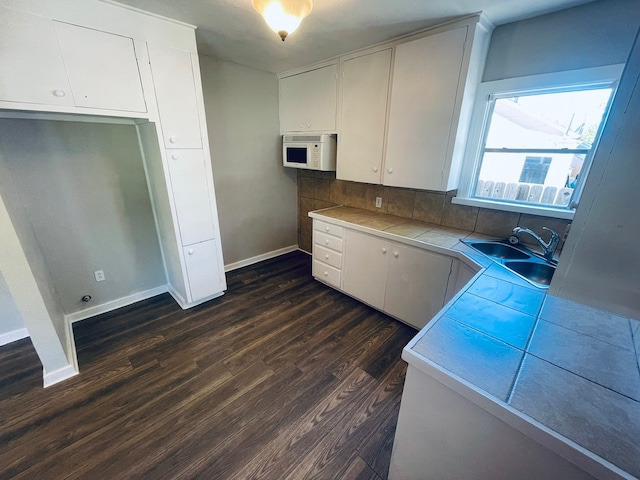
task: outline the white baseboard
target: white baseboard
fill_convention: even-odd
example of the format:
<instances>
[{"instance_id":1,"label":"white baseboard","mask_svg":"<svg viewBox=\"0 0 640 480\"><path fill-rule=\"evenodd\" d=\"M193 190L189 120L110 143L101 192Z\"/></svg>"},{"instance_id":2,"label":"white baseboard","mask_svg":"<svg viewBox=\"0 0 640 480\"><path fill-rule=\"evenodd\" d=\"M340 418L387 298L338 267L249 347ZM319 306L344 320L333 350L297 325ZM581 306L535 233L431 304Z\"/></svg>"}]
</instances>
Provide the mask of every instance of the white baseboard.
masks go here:
<instances>
[{"instance_id":1,"label":"white baseboard","mask_svg":"<svg viewBox=\"0 0 640 480\"><path fill-rule=\"evenodd\" d=\"M226 265L225 266L225 272L227 272L251 265L266 260L288 253L295 251L299 249L297 245L293 245L288 247L283 248L269 252L243 260Z\"/></svg>"},{"instance_id":2,"label":"white baseboard","mask_svg":"<svg viewBox=\"0 0 640 480\"><path fill-rule=\"evenodd\" d=\"M70 324L78 321L114 310L152 297L169 291L168 285L163 285L163 286L137 293L108 302L88 308L84 310L70 314L65 315L65 320Z\"/></svg>"},{"instance_id":3,"label":"white baseboard","mask_svg":"<svg viewBox=\"0 0 640 480\"><path fill-rule=\"evenodd\" d=\"M25 328L20 329L0 334L0 346L8 344L21 339L29 337L28 330Z\"/></svg>"},{"instance_id":4,"label":"white baseboard","mask_svg":"<svg viewBox=\"0 0 640 480\"><path fill-rule=\"evenodd\" d=\"M176 302L183 310L186 310L224 295L225 292L223 291L207 297L198 300L194 302L189 303L185 301L183 301L181 296L173 296L173 290L168 291L173 297Z\"/></svg>"},{"instance_id":5,"label":"white baseboard","mask_svg":"<svg viewBox=\"0 0 640 480\"><path fill-rule=\"evenodd\" d=\"M66 366L52 372L43 374L43 378L44 388L46 388L60 382L72 377L79 373L77 369L71 364Z\"/></svg>"}]
</instances>

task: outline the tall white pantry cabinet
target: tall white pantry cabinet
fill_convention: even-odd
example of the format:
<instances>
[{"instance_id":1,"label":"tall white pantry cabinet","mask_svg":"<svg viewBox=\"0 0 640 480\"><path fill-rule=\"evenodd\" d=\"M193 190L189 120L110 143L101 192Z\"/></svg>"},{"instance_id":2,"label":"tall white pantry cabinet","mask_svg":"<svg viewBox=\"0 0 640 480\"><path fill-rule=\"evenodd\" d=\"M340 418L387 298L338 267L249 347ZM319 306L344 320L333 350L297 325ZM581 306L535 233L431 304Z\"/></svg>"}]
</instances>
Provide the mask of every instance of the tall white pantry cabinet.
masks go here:
<instances>
[{"instance_id":1,"label":"tall white pantry cabinet","mask_svg":"<svg viewBox=\"0 0 640 480\"><path fill-rule=\"evenodd\" d=\"M221 295L226 288L215 196L194 27L158 17L108 1L86 0L0 0L0 115L87 121L129 123L137 128L144 164L167 276L168 290L183 309Z\"/></svg>"}]
</instances>

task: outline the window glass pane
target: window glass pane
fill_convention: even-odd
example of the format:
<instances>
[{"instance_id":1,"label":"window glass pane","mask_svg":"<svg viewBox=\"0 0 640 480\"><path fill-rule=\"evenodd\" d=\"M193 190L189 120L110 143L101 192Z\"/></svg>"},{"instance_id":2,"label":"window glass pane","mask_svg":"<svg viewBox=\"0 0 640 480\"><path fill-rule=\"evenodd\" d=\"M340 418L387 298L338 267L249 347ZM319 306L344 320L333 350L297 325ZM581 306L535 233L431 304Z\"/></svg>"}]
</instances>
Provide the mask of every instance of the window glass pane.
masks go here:
<instances>
[{"instance_id":1,"label":"window glass pane","mask_svg":"<svg viewBox=\"0 0 640 480\"><path fill-rule=\"evenodd\" d=\"M498 201L521 202L534 204L553 205L564 208L568 206L585 158L585 154L572 154L560 153L540 155L533 153L518 153L506 151L507 152L486 152L483 157L475 193L475 197L488 198Z\"/></svg>"},{"instance_id":2,"label":"window glass pane","mask_svg":"<svg viewBox=\"0 0 640 480\"><path fill-rule=\"evenodd\" d=\"M589 90L518 96L496 99L486 142L486 148L518 148L555 149L566 148L570 149L589 148L594 140L611 94L611 88L601 88Z\"/></svg>"}]
</instances>

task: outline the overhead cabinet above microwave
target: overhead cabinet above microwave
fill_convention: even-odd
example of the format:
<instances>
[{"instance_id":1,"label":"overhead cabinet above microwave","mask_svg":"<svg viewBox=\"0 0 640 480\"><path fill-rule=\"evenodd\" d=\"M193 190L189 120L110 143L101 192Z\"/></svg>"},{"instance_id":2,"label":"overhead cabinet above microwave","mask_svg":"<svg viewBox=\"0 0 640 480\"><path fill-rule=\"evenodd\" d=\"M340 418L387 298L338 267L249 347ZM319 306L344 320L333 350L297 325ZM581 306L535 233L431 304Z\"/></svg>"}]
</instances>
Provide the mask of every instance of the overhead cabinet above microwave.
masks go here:
<instances>
[{"instance_id":1,"label":"overhead cabinet above microwave","mask_svg":"<svg viewBox=\"0 0 640 480\"><path fill-rule=\"evenodd\" d=\"M480 80L492 27L476 15L382 45L343 56L339 58L338 101L335 115L338 137L337 160L337 179L428 190L445 191L456 189L469 124L475 86ZM309 88L308 94L294 106L311 113L323 108L328 117L330 106L325 96L322 100L311 92L326 91L334 84L329 75L322 82L315 76L315 82L303 80L316 70L309 69L305 72L280 77L281 125L283 132L299 131L304 122L285 121L291 114L294 97L288 92L292 78Z\"/></svg>"}]
</instances>

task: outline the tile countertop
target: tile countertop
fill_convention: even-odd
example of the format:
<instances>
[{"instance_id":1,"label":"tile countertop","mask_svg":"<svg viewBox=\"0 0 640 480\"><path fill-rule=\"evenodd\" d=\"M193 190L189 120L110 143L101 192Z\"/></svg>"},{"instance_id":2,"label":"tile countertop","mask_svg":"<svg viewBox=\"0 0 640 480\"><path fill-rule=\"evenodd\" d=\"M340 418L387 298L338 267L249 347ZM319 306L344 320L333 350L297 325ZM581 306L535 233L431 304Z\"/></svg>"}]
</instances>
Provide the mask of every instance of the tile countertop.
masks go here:
<instances>
[{"instance_id":1,"label":"tile countertop","mask_svg":"<svg viewBox=\"0 0 640 480\"><path fill-rule=\"evenodd\" d=\"M360 230L372 230L412 244L423 243L428 247L445 248L458 254L463 253L482 268L481 272L428 323L404 349L403 357L409 364L433 376L472 401L550 448L554 449L597 477L610 478L640 478L640 321L621 317L549 295L458 241L462 238L488 238L471 232L417 222L409 219L346 207L335 207L310 213L313 218L330 218Z\"/></svg>"}]
</instances>

